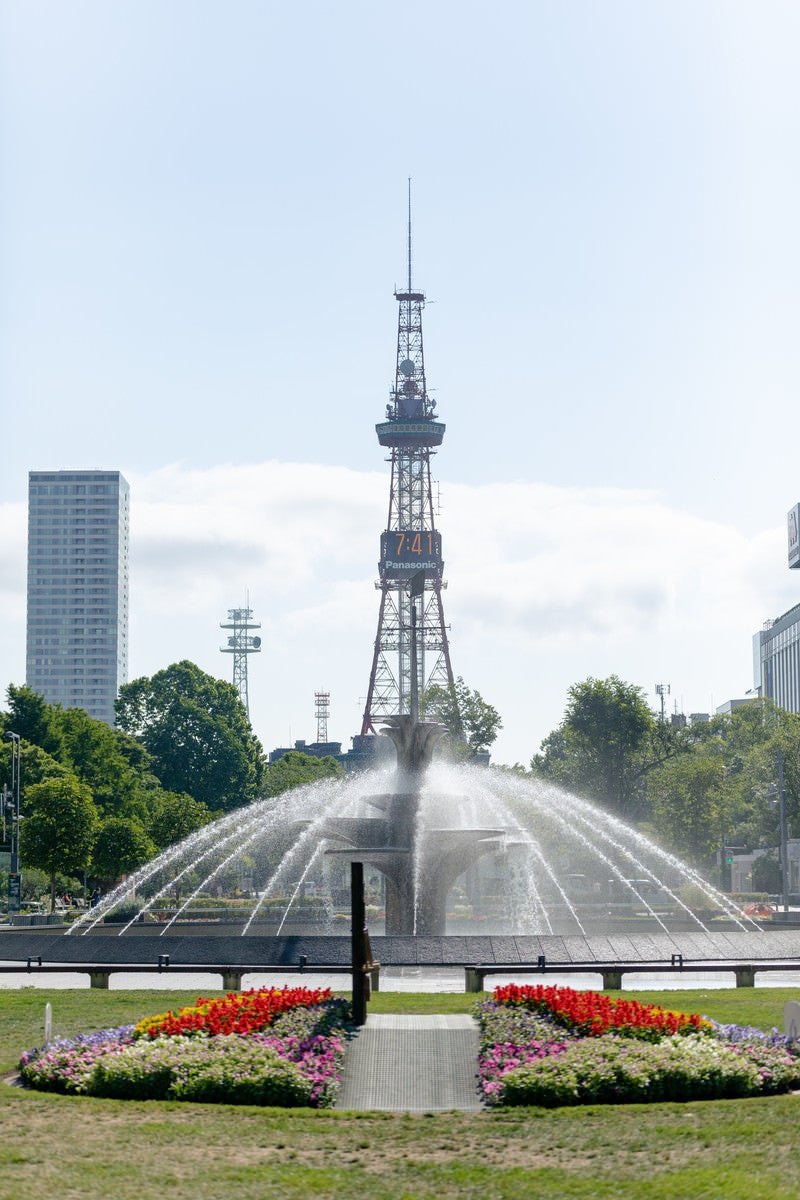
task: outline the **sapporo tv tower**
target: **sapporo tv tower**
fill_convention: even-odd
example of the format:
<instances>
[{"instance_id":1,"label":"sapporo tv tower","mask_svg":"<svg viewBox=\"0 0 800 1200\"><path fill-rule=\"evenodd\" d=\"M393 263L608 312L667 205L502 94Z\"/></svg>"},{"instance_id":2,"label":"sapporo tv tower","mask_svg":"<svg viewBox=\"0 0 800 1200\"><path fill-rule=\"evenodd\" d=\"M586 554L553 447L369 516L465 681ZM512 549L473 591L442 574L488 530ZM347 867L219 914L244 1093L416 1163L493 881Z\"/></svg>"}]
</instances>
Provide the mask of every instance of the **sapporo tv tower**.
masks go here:
<instances>
[{"instance_id":1,"label":"sapporo tv tower","mask_svg":"<svg viewBox=\"0 0 800 1200\"><path fill-rule=\"evenodd\" d=\"M425 295L412 289L411 189L409 181L408 216L408 270L406 290L394 292L399 306L395 382L386 411L386 420L375 426L380 445L390 450L391 476L387 529L381 534L378 588L381 594L377 632L361 735L378 733L377 726L389 716L415 714L416 699L429 685L454 683L442 602L443 568L441 537L435 526L430 460L443 439L446 426L435 418L435 402L427 394L424 360L422 322Z\"/></svg>"}]
</instances>

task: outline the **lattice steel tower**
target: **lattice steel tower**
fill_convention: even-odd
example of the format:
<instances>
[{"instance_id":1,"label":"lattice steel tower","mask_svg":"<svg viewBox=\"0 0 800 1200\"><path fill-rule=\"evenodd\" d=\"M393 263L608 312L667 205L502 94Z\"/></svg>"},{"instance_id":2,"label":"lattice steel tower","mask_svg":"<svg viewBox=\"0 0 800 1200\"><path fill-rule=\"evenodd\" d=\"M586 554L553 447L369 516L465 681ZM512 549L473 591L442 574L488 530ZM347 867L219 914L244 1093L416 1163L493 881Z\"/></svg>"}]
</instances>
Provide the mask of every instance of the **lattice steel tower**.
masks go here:
<instances>
[{"instance_id":1,"label":"lattice steel tower","mask_svg":"<svg viewBox=\"0 0 800 1200\"><path fill-rule=\"evenodd\" d=\"M441 595L444 585L441 537L435 524L429 459L443 440L446 426L435 418L435 402L427 393L423 349L422 318L425 296L412 288L411 194L409 181L407 288L394 292L399 305L395 382L386 411L386 420L376 425L379 444L391 450L391 479L387 527L381 537L378 587L381 596L372 667L361 731L362 735L378 732L376 726L387 717L412 713L412 694L434 684L448 685L454 683ZM416 642L416 665L412 661L412 645Z\"/></svg>"},{"instance_id":2,"label":"lattice steel tower","mask_svg":"<svg viewBox=\"0 0 800 1200\"><path fill-rule=\"evenodd\" d=\"M323 744L328 742L328 720L330 705L330 692L315 692L315 714L317 725L317 744Z\"/></svg>"},{"instance_id":3,"label":"lattice steel tower","mask_svg":"<svg viewBox=\"0 0 800 1200\"><path fill-rule=\"evenodd\" d=\"M250 630L262 628L260 624L251 621L253 611L247 607L228 610L228 623L220 623L220 628L232 630L232 634L227 640L227 646L220 647L221 652L233 654L233 684L238 692L249 718L248 666L248 655L260 652L261 646L261 636L250 636Z\"/></svg>"}]
</instances>

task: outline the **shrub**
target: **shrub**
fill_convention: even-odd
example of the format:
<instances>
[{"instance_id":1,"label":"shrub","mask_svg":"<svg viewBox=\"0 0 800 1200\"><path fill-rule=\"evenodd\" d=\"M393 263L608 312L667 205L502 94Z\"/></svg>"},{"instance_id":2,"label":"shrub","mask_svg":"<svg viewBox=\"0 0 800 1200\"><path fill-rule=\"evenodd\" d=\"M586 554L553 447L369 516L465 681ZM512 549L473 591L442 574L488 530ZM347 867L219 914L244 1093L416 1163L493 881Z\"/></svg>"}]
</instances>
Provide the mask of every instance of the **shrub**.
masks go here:
<instances>
[{"instance_id":1,"label":"shrub","mask_svg":"<svg viewBox=\"0 0 800 1200\"><path fill-rule=\"evenodd\" d=\"M497 988L494 999L479 1004L475 1010L481 1025L480 1076L483 1094L491 1104L543 1106L722 1098L784 1092L800 1086L800 1060L796 1043L778 1033L731 1025L723 1026L695 1015L676 1013L594 993L555 988Z\"/></svg>"},{"instance_id":2,"label":"shrub","mask_svg":"<svg viewBox=\"0 0 800 1200\"><path fill-rule=\"evenodd\" d=\"M561 1054L576 1035L558 1025L548 1017L524 1008L501 1004L493 1000L485 1000L473 1009L481 1028L481 1044L479 1054L479 1075L484 1098L495 1103L499 1096L503 1077L512 1070L540 1058Z\"/></svg>"},{"instance_id":3,"label":"shrub","mask_svg":"<svg viewBox=\"0 0 800 1200\"><path fill-rule=\"evenodd\" d=\"M27 1085L43 1090L117 1098L193 1100L197 1101L322 1107L332 1103L340 1077L350 1005L344 998L331 996L328 990L285 989L231 993L220 1001L199 999L196 1005L128 1026L70 1039L58 1039L44 1047L24 1053L20 1061L20 1075Z\"/></svg>"},{"instance_id":4,"label":"shrub","mask_svg":"<svg viewBox=\"0 0 800 1200\"><path fill-rule=\"evenodd\" d=\"M314 1084L293 1062L281 1056L277 1049L238 1035L223 1035L215 1037L160 1037L152 1041L136 1041L98 1059L88 1091L95 1096L136 1099L168 1099L239 1104L265 1104L292 1107L310 1104Z\"/></svg>"},{"instance_id":5,"label":"shrub","mask_svg":"<svg viewBox=\"0 0 800 1200\"><path fill-rule=\"evenodd\" d=\"M678 1101L752 1096L766 1091L786 1091L800 1083L800 1063L784 1052L767 1046L735 1048L703 1035L665 1037L659 1044L648 1044L603 1034L600 1038L583 1039L568 1046L558 1058L547 1058L528 1063L503 1075L499 1096L500 1104L551 1106L588 1103L630 1103L650 1101Z\"/></svg>"},{"instance_id":6,"label":"shrub","mask_svg":"<svg viewBox=\"0 0 800 1200\"><path fill-rule=\"evenodd\" d=\"M57 1038L42 1048L34 1048L21 1056L19 1067L21 1079L30 1086L40 1090L78 1094L87 1092L97 1062L106 1054L115 1052L119 1046L132 1042L133 1025L118 1028L102 1030L92 1035L78 1035L72 1039Z\"/></svg>"}]
</instances>

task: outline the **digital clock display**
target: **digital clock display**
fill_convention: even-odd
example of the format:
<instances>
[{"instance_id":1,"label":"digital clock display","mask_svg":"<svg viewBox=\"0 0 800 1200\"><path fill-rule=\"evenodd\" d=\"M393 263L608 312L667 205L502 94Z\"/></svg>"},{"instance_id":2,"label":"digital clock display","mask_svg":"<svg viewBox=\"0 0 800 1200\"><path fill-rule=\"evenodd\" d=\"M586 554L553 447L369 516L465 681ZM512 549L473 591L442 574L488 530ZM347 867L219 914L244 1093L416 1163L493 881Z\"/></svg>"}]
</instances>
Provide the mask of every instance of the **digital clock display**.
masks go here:
<instances>
[{"instance_id":1,"label":"digital clock display","mask_svg":"<svg viewBox=\"0 0 800 1200\"><path fill-rule=\"evenodd\" d=\"M435 530L388 530L381 535L381 553L379 567L381 576L395 576L408 579L421 569L440 577L442 572L441 535Z\"/></svg>"}]
</instances>

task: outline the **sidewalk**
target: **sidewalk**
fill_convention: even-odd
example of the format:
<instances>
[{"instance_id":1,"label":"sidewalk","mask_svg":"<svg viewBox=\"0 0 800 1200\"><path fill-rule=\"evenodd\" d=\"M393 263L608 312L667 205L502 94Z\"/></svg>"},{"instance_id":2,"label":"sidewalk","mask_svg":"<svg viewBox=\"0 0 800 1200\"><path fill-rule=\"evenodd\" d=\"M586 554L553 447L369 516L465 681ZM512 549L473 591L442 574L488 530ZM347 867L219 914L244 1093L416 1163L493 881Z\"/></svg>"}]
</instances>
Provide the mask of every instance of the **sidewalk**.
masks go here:
<instances>
[{"instance_id":1,"label":"sidewalk","mask_svg":"<svg viewBox=\"0 0 800 1200\"><path fill-rule=\"evenodd\" d=\"M366 1024L347 1049L342 1087L335 1107L344 1110L377 1110L401 1112L479 1111L484 1107L477 1090L477 1059L479 1043L477 1023L469 1015L440 1015L418 1016L374 1014L368 1016Z\"/></svg>"}]
</instances>

